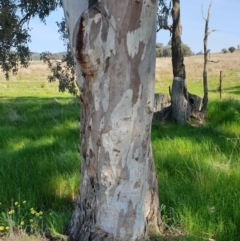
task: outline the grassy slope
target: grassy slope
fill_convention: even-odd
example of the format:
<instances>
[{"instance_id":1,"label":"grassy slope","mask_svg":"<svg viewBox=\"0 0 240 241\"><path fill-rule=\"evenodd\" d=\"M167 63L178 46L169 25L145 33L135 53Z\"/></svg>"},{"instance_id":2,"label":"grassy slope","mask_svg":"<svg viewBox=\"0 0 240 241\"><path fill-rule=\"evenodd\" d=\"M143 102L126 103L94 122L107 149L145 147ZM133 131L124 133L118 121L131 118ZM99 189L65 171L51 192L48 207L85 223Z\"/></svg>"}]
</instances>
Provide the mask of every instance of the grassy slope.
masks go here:
<instances>
[{"instance_id":1,"label":"grassy slope","mask_svg":"<svg viewBox=\"0 0 240 241\"><path fill-rule=\"evenodd\" d=\"M240 166L239 161L240 143L239 139L240 133L239 81L240 75L239 65L240 59L236 53L212 56L212 59L220 59L221 66L215 70L216 64L211 64L209 73L210 101L208 112L208 125L197 128L186 126L162 126L157 123L153 124L152 142L159 181L160 196L163 221L175 227L180 226L185 233L185 237L178 237L177 240L202 240L212 238L219 240L238 240L240 236L239 228L240 224L239 197ZM25 221L25 227L31 228L29 220L33 217L29 210L32 206L38 211L43 210L43 224L49 230L62 233L71 212L79 183L79 154L78 150L79 126L79 104L71 95L58 93L56 84L47 84L46 79L47 71L45 66L34 61L29 70L21 70L18 75L6 82L1 76L0 83L0 208L5 214L14 207L16 211L12 218ZM189 91L201 95L201 56L185 58ZM171 80L171 67L170 59L165 58L157 60L157 77L156 90L167 93L169 84ZM218 101L217 85L219 68L224 72L224 100ZM19 208L14 206L14 201L27 201L18 216ZM0 213L0 225L8 226L5 216Z\"/></svg>"}]
</instances>

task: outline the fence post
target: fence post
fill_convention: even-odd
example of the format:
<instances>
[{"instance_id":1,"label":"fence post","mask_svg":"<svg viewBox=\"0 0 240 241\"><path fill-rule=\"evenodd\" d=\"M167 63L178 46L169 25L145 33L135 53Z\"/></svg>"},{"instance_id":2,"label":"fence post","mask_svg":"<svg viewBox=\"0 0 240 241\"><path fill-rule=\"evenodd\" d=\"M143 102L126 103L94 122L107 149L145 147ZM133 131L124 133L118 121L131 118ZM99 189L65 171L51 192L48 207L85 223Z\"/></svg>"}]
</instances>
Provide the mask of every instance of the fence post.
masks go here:
<instances>
[{"instance_id":1,"label":"fence post","mask_svg":"<svg viewBox=\"0 0 240 241\"><path fill-rule=\"evenodd\" d=\"M220 71L220 84L219 88L220 94L220 100L222 96L222 71Z\"/></svg>"}]
</instances>

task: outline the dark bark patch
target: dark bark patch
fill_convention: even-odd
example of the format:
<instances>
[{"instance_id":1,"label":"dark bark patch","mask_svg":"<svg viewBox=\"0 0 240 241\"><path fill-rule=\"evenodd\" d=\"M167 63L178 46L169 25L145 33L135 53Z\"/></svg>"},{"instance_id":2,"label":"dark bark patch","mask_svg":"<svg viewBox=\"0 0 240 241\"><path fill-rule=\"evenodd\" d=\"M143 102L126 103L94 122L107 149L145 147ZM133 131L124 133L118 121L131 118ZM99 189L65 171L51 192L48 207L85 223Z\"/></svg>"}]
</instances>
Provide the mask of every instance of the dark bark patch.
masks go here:
<instances>
[{"instance_id":1,"label":"dark bark patch","mask_svg":"<svg viewBox=\"0 0 240 241\"><path fill-rule=\"evenodd\" d=\"M127 32L132 32L139 28L140 28L141 23L141 19L140 17L143 10L143 2L142 0L137 2L139 3L137 5L135 1L129 1L129 3L127 7L126 13L124 17L124 20L122 24L121 29L119 36L119 41L121 41L121 39L125 38Z\"/></svg>"},{"instance_id":2,"label":"dark bark patch","mask_svg":"<svg viewBox=\"0 0 240 241\"><path fill-rule=\"evenodd\" d=\"M105 62L105 73L107 73L109 67L110 57L107 57L107 58Z\"/></svg>"},{"instance_id":3,"label":"dark bark patch","mask_svg":"<svg viewBox=\"0 0 240 241\"><path fill-rule=\"evenodd\" d=\"M98 21L96 24L95 21L92 21L91 28L91 34L89 35L90 39L90 43L91 49L94 49L94 43L99 34L99 30L101 26L101 21Z\"/></svg>"},{"instance_id":4,"label":"dark bark patch","mask_svg":"<svg viewBox=\"0 0 240 241\"><path fill-rule=\"evenodd\" d=\"M107 21L102 21L101 37L101 38L103 42L106 42L107 41L108 29L109 28L108 23Z\"/></svg>"},{"instance_id":5,"label":"dark bark patch","mask_svg":"<svg viewBox=\"0 0 240 241\"><path fill-rule=\"evenodd\" d=\"M83 56L82 51L84 47L84 38L85 32L84 19L82 16L80 20L79 30L77 36L76 51L77 49L76 53L76 57L80 64L83 60Z\"/></svg>"},{"instance_id":6,"label":"dark bark patch","mask_svg":"<svg viewBox=\"0 0 240 241\"><path fill-rule=\"evenodd\" d=\"M88 8L90 8L97 3L98 3L98 0L89 0L88 3Z\"/></svg>"},{"instance_id":7,"label":"dark bark patch","mask_svg":"<svg viewBox=\"0 0 240 241\"><path fill-rule=\"evenodd\" d=\"M117 200L118 202L121 194L121 191L120 191L117 196Z\"/></svg>"},{"instance_id":8,"label":"dark bark patch","mask_svg":"<svg viewBox=\"0 0 240 241\"><path fill-rule=\"evenodd\" d=\"M141 181L140 180L136 182L134 186L134 188L140 188L141 184Z\"/></svg>"},{"instance_id":9,"label":"dark bark patch","mask_svg":"<svg viewBox=\"0 0 240 241\"><path fill-rule=\"evenodd\" d=\"M132 62L132 65L130 77L131 78L130 83L130 87L133 91L132 102L133 106L136 103L139 98L139 91L141 80L141 79L138 72L138 68L141 61L141 58L144 50L145 44L146 43L140 42L139 45L138 53L134 56L131 62ZM129 60L130 59L133 57L129 56Z\"/></svg>"}]
</instances>

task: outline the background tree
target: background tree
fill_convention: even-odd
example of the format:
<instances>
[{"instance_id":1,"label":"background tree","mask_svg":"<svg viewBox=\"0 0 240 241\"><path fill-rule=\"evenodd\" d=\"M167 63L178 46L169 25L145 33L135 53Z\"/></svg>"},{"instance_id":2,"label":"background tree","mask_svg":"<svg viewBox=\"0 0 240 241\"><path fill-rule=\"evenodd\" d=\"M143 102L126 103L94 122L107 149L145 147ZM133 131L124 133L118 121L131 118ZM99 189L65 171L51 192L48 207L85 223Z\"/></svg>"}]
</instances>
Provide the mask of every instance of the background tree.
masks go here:
<instances>
[{"instance_id":1,"label":"background tree","mask_svg":"<svg viewBox=\"0 0 240 241\"><path fill-rule=\"evenodd\" d=\"M167 45L163 47L163 57L171 57L172 55L171 45Z\"/></svg>"},{"instance_id":2,"label":"background tree","mask_svg":"<svg viewBox=\"0 0 240 241\"><path fill-rule=\"evenodd\" d=\"M171 1L169 1L169 5L167 5L166 0L158 0L158 4L157 19L157 32L161 30L161 29L170 30L171 30L171 26L168 23L168 17L170 16L171 6Z\"/></svg>"},{"instance_id":3,"label":"background tree","mask_svg":"<svg viewBox=\"0 0 240 241\"><path fill-rule=\"evenodd\" d=\"M232 53L236 50L235 47L231 46L233 47L229 47L228 50Z\"/></svg>"},{"instance_id":4,"label":"background tree","mask_svg":"<svg viewBox=\"0 0 240 241\"><path fill-rule=\"evenodd\" d=\"M162 46L164 45L162 43L161 46L157 43L156 46L156 56L159 57L171 57L172 55L172 49L171 45ZM182 44L181 47L182 52L184 57L186 56L190 56L194 54L193 53L188 45L184 44Z\"/></svg>"},{"instance_id":5,"label":"background tree","mask_svg":"<svg viewBox=\"0 0 240 241\"><path fill-rule=\"evenodd\" d=\"M190 47L188 45L184 44L181 45L182 53L184 57L193 55L193 52L192 52Z\"/></svg>"},{"instance_id":6,"label":"background tree","mask_svg":"<svg viewBox=\"0 0 240 241\"><path fill-rule=\"evenodd\" d=\"M163 57L163 44L161 43L156 43L156 57Z\"/></svg>"},{"instance_id":7,"label":"background tree","mask_svg":"<svg viewBox=\"0 0 240 241\"><path fill-rule=\"evenodd\" d=\"M172 40L171 44L172 48L172 60L173 76L176 77L180 77L183 79L187 78L186 77L185 67L184 63L184 59L182 50L181 46L182 44L181 40L182 28L180 20L180 0L173 0L172 17L173 22L172 27Z\"/></svg>"},{"instance_id":8,"label":"background tree","mask_svg":"<svg viewBox=\"0 0 240 241\"><path fill-rule=\"evenodd\" d=\"M228 52L229 51L225 48L224 48L220 51L224 53L224 54Z\"/></svg>"},{"instance_id":9,"label":"background tree","mask_svg":"<svg viewBox=\"0 0 240 241\"><path fill-rule=\"evenodd\" d=\"M60 0L52 0L48 1L34 0L25 1L25 0L20 1L10 0L1 0L0 3L0 65L7 79L10 73L16 74L18 69L19 65L23 67L28 67L29 61L31 58L31 53L28 44L31 40L29 32L30 30L28 26L28 23L30 19L37 16L42 21L53 11L60 5Z\"/></svg>"},{"instance_id":10,"label":"background tree","mask_svg":"<svg viewBox=\"0 0 240 241\"><path fill-rule=\"evenodd\" d=\"M211 1L209 6L207 18L204 18L204 15L203 17L205 21L205 31L203 43L204 43L204 60L203 77L203 83L204 93L202 106L201 111L201 115L203 119L205 119L204 118L208 103L208 85L207 70L208 58L207 60L208 50L207 45L208 41L208 37L211 33L215 31L216 30L209 31L209 27L208 26L210 18L210 15L212 3ZM202 13L203 15L203 10Z\"/></svg>"}]
</instances>

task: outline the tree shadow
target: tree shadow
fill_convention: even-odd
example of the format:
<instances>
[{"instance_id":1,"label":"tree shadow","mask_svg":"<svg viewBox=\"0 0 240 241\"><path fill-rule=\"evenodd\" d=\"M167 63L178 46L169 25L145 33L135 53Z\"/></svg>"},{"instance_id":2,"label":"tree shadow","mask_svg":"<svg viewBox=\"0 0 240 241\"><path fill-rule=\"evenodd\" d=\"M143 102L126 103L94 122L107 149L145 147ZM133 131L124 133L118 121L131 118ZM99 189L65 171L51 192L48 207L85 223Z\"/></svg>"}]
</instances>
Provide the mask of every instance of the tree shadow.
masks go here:
<instances>
[{"instance_id":1,"label":"tree shadow","mask_svg":"<svg viewBox=\"0 0 240 241\"><path fill-rule=\"evenodd\" d=\"M2 203L10 204L12 199L17 200L20 194L22 199L29 201L38 207L44 207L48 209L61 207L67 203L71 205L74 200L76 191L78 188L80 177L79 169L80 165L80 157L78 148L79 144L79 112L80 106L78 101L73 98L50 98L22 97L14 98L0 97L0 166L0 199Z\"/></svg>"},{"instance_id":2,"label":"tree shadow","mask_svg":"<svg viewBox=\"0 0 240 241\"><path fill-rule=\"evenodd\" d=\"M222 93L226 93L230 94L239 95L240 93L240 86L233 86L235 87L222 88ZM219 89L217 90L209 90L209 92L215 93L219 93Z\"/></svg>"}]
</instances>

